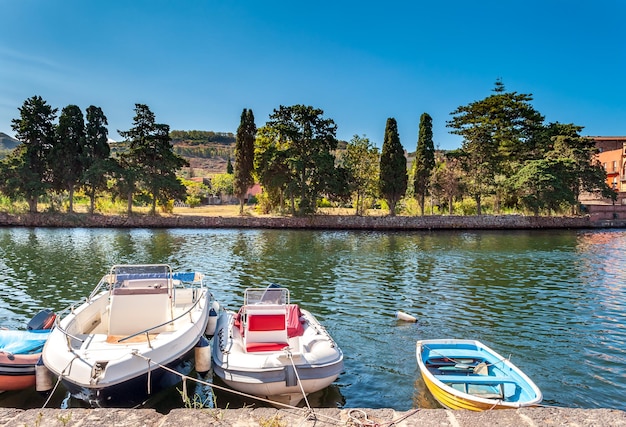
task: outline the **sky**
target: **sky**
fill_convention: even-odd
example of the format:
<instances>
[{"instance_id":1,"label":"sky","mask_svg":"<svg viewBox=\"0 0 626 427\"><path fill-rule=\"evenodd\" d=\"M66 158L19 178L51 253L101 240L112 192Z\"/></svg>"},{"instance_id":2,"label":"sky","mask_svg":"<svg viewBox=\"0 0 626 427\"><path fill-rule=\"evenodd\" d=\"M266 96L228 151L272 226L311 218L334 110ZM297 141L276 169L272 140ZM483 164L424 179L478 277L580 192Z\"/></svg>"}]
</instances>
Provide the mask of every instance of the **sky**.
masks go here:
<instances>
[{"instance_id":1,"label":"sky","mask_svg":"<svg viewBox=\"0 0 626 427\"><path fill-rule=\"evenodd\" d=\"M108 119L109 138L120 140L118 132L131 129L136 103L148 105L159 123L168 124L172 130L201 130L236 133L243 108L252 109L257 127L263 126L276 108L299 104L320 108L337 126L337 138L348 141L355 135L368 138L376 147L382 147L386 120L396 118L401 144L409 151L415 151L421 114L427 113L432 117L434 146L443 149L461 148L462 140L445 126L456 109L492 95L496 80L501 79L506 91L533 95L532 106L550 122L572 123L583 127L583 136L626 136L626 0L427 1L357 1L133 0L0 0L0 131L14 136L10 121L19 117L19 109L27 98L38 95L56 109L75 104L84 111L90 105L100 106Z\"/></svg>"}]
</instances>

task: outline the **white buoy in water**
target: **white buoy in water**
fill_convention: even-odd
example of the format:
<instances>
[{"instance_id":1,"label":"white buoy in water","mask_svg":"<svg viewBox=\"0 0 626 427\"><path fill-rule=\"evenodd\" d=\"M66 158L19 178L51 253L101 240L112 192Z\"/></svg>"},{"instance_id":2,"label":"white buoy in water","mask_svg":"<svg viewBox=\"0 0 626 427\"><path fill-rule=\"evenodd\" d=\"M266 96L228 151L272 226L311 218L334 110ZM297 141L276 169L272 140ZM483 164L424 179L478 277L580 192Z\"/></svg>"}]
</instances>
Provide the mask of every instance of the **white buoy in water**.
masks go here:
<instances>
[{"instance_id":1,"label":"white buoy in water","mask_svg":"<svg viewBox=\"0 0 626 427\"><path fill-rule=\"evenodd\" d=\"M41 356L35 366L35 371L36 391L44 394L49 392L53 389L54 381L53 375L51 371L44 365Z\"/></svg>"},{"instance_id":2,"label":"white buoy in water","mask_svg":"<svg viewBox=\"0 0 626 427\"><path fill-rule=\"evenodd\" d=\"M397 319L409 322L417 322L417 318L413 316L408 314L401 311L397 311L396 314Z\"/></svg>"},{"instance_id":3,"label":"white buoy in water","mask_svg":"<svg viewBox=\"0 0 626 427\"><path fill-rule=\"evenodd\" d=\"M204 376L210 371L211 367L211 358L209 341L203 336L202 336L196 345L194 350L195 362L195 366L196 372L202 376Z\"/></svg>"}]
</instances>

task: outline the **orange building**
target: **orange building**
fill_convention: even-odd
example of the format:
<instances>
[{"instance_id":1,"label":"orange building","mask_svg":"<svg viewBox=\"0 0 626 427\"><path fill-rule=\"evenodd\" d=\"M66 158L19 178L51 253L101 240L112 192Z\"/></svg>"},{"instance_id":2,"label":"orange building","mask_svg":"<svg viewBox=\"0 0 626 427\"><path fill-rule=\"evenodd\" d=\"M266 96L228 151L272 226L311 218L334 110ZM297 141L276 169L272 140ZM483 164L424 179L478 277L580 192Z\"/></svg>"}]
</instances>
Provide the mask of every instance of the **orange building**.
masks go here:
<instances>
[{"instance_id":1,"label":"orange building","mask_svg":"<svg viewBox=\"0 0 626 427\"><path fill-rule=\"evenodd\" d=\"M591 137L595 142L600 151L598 155L598 159L604 168L607 174L607 184L619 192L626 192L626 136L612 137Z\"/></svg>"}]
</instances>

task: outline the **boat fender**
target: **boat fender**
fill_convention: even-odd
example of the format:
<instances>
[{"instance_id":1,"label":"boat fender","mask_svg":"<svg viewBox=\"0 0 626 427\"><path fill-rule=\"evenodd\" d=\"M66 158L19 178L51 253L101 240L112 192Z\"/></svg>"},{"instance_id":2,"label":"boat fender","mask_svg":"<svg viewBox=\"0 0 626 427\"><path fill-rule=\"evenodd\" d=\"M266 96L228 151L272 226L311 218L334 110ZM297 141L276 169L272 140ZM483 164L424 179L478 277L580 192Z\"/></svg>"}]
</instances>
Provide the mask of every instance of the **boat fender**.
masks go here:
<instances>
[{"instance_id":1,"label":"boat fender","mask_svg":"<svg viewBox=\"0 0 626 427\"><path fill-rule=\"evenodd\" d=\"M296 374L293 366L287 364L284 368L285 380L287 388L288 387L293 387L298 385L298 382Z\"/></svg>"},{"instance_id":2,"label":"boat fender","mask_svg":"<svg viewBox=\"0 0 626 427\"><path fill-rule=\"evenodd\" d=\"M27 325L27 328L29 331L34 330L47 330L52 328L54 324L56 317L55 313L48 309L44 309L32 318Z\"/></svg>"},{"instance_id":3,"label":"boat fender","mask_svg":"<svg viewBox=\"0 0 626 427\"><path fill-rule=\"evenodd\" d=\"M216 328L219 309L219 303L213 301L212 305L209 311L209 319L205 331L205 336L212 337L215 333Z\"/></svg>"},{"instance_id":4,"label":"boat fender","mask_svg":"<svg viewBox=\"0 0 626 427\"><path fill-rule=\"evenodd\" d=\"M35 366L35 375L36 391L42 394L47 395L53 388L54 380L52 372L44 365L42 356L41 356Z\"/></svg>"},{"instance_id":5,"label":"boat fender","mask_svg":"<svg viewBox=\"0 0 626 427\"><path fill-rule=\"evenodd\" d=\"M396 318L403 321L410 322L417 322L417 319L413 316L409 314L405 313L401 311L397 311L396 314Z\"/></svg>"},{"instance_id":6,"label":"boat fender","mask_svg":"<svg viewBox=\"0 0 626 427\"><path fill-rule=\"evenodd\" d=\"M210 371L211 367L211 358L209 342L205 337L200 337L200 338L194 349L195 359L195 366L196 372L202 376L204 376Z\"/></svg>"}]
</instances>

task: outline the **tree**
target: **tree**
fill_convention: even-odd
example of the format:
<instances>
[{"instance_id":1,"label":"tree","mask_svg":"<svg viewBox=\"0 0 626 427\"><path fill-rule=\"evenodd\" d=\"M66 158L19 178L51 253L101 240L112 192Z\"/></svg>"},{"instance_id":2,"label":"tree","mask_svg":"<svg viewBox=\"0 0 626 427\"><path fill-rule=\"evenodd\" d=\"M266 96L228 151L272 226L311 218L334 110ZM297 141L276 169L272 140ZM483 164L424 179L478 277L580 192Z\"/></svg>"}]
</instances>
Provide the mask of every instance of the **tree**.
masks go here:
<instances>
[{"instance_id":1,"label":"tree","mask_svg":"<svg viewBox=\"0 0 626 427\"><path fill-rule=\"evenodd\" d=\"M210 189L213 195L218 196L222 199L225 195L228 196L232 196L234 193L234 178L233 174L224 173L220 174L217 174L211 178L211 187Z\"/></svg>"},{"instance_id":2,"label":"tree","mask_svg":"<svg viewBox=\"0 0 626 427\"><path fill-rule=\"evenodd\" d=\"M379 155L378 148L374 147L366 136L360 137L355 134L349 143L348 143L341 159L344 166L349 173L349 188L354 197L355 215L364 215L365 211L365 202L366 197L376 197L378 188L379 166Z\"/></svg>"},{"instance_id":3,"label":"tree","mask_svg":"<svg viewBox=\"0 0 626 427\"><path fill-rule=\"evenodd\" d=\"M391 216L395 216L396 205L404 196L407 190L408 178L406 164L406 159L403 148L400 141L397 129L397 121L393 118L388 118L386 124L385 132L380 162L380 169L379 182L381 195L387 202L389 206Z\"/></svg>"},{"instance_id":4,"label":"tree","mask_svg":"<svg viewBox=\"0 0 626 427\"><path fill-rule=\"evenodd\" d=\"M432 119L427 113L423 113L420 118L419 131L415 160L413 164L413 178L414 194L417 199L420 206L422 216L424 215L425 203L425 196L428 192L429 188L431 173L435 165L435 151L433 142Z\"/></svg>"},{"instance_id":5,"label":"tree","mask_svg":"<svg viewBox=\"0 0 626 427\"><path fill-rule=\"evenodd\" d=\"M262 202L268 201L260 204L265 214L277 209L282 214L285 205L284 201L286 193L293 202L293 192L294 188L293 183L295 179L290 168L286 143L281 142L278 130L267 126L263 126L258 131L255 143L254 160L254 175L264 188ZM292 202L292 214L296 210Z\"/></svg>"},{"instance_id":6,"label":"tree","mask_svg":"<svg viewBox=\"0 0 626 427\"><path fill-rule=\"evenodd\" d=\"M184 187L174 173L183 167L188 166L188 162L173 152L168 125L155 123L155 117L146 104L136 104L135 109L134 126L128 131L119 131L120 135L129 140L129 150L124 155L126 166L135 173L126 173L126 179L139 180L141 187L148 193L151 199L151 214L156 214L156 202L164 202L172 198L185 199L186 195ZM136 189L137 181L128 183L127 189L132 193L127 193L129 198L129 215L131 211L133 189Z\"/></svg>"},{"instance_id":7,"label":"tree","mask_svg":"<svg viewBox=\"0 0 626 427\"><path fill-rule=\"evenodd\" d=\"M337 146L336 133L336 126L333 120L323 118L323 110L303 105L296 105L288 107L281 106L270 116L270 120L266 125L276 131L281 142L286 145L288 163L293 175L296 179L295 183L299 195L298 214L304 214L313 213L316 208L316 202L321 192L327 189L324 173L327 173L328 159Z\"/></svg>"},{"instance_id":8,"label":"tree","mask_svg":"<svg viewBox=\"0 0 626 427\"><path fill-rule=\"evenodd\" d=\"M93 215L95 207L95 199L97 191L105 189L107 184L107 176L112 173L113 169L112 160L110 157L111 150L108 141L107 119L100 107L96 107L92 105L86 109L85 142L84 148L85 164L85 170L81 179L82 185L90 199L90 203L89 212Z\"/></svg>"},{"instance_id":9,"label":"tree","mask_svg":"<svg viewBox=\"0 0 626 427\"><path fill-rule=\"evenodd\" d=\"M521 200L524 205L532 210L535 216L539 215L539 211L547 208L549 212L553 210L558 210L559 206L564 203L573 204L576 200L570 188L567 184L568 179L567 176L571 171L571 161L563 159L543 159L539 160L528 160L525 164L510 180L510 184L519 194Z\"/></svg>"},{"instance_id":10,"label":"tree","mask_svg":"<svg viewBox=\"0 0 626 427\"><path fill-rule=\"evenodd\" d=\"M79 107L75 105L67 105L62 111L59 117L59 123L56 129L56 137L53 145L50 151L48 160L52 174L52 187L57 191L68 191L69 197L69 205L68 212L72 213L73 209L74 189L78 184L86 168L86 163L87 159L84 152L85 140L85 126L83 113Z\"/></svg>"},{"instance_id":11,"label":"tree","mask_svg":"<svg viewBox=\"0 0 626 427\"><path fill-rule=\"evenodd\" d=\"M478 215L482 214L481 201L483 196L494 192L497 174L501 173L509 177L528 159L537 158L537 146L542 129L543 117L531 105L532 95L528 94L506 93L502 81L496 81L494 94L482 100L458 108L452 112L453 117L446 125L453 129L451 133L461 135L463 139L461 150L463 154L459 159L468 176L467 185L468 190L476 202Z\"/></svg>"},{"instance_id":12,"label":"tree","mask_svg":"<svg viewBox=\"0 0 626 427\"><path fill-rule=\"evenodd\" d=\"M569 187L575 202L577 201L582 192L598 194L611 199L615 201L617 196L606 182L606 172L596 157L598 150L593 139L580 136L583 127L572 124L562 124L557 122L546 125L546 135L551 143L546 145L551 149L543 154L545 158L560 161L564 164L568 165L567 172L562 175L565 185ZM574 202L573 206L578 206Z\"/></svg>"},{"instance_id":13,"label":"tree","mask_svg":"<svg viewBox=\"0 0 626 427\"><path fill-rule=\"evenodd\" d=\"M3 177L4 191L14 196L23 196L29 204L29 210L32 214L37 212L38 198L46 193L49 183L49 171L47 158L52 146L55 135L53 122L56 117L57 110L48 105L40 96L34 96L24 101L20 110L20 118L12 120L12 128L21 144L7 159L5 165L6 169Z\"/></svg>"},{"instance_id":14,"label":"tree","mask_svg":"<svg viewBox=\"0 0 626 427\"><path fill-rule=\"evenodd\" d=\"M237 131L235 150L235 161L234 194L238 197L240 205L239 215L243 215L243 208L248 189L254 184L253 174L254 164L254 142L257 131L252 110L244 109L241 115L240 124Z\"/></svg>"},{"instance_id":15,"label":"tree","mask_svg":"<svg viewBox=\"0 0 626 427\"><path fill-rule=\"evenodd\" d=\"M463 194L463 185L462 181L463 175L458 158L454 155L454 151L446 154L441 153L436 156L436 164L431 177L432 190L435 195L446 200L448 207L448 213L452 216L454 207L454 199Z\"/></svg>"}]
</instances>

